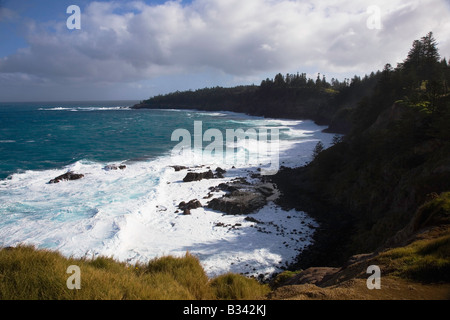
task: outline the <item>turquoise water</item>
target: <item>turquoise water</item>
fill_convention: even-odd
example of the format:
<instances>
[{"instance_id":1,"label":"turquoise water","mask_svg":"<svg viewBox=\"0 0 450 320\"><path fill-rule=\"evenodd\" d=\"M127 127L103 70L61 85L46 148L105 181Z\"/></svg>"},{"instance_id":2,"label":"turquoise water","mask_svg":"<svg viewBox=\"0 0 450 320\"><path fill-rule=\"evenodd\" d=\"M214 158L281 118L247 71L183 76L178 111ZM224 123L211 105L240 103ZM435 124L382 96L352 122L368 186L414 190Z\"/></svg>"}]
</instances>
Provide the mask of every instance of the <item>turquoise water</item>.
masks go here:
<instances>
[{"instance_id":1,"label":"turquoise water","mask_svg":"<svg viewBox=\"0 0 450 320\"><path fill-rule=\"evenodd\" d=\"M171 141L172 132L179 127L193 132L194 121L202 120L204 130L212 127L221 129L230 128L247 128L254 124L236 121L240 116L225 113L220 117L199 112L167 110L130 110L129 107L138 101L120 101L116 102L38 103L0 103L0 179L24 170L41 170L59 168L81 160L105 162L150 159L163 155L171 150L178 143Z\"/></svg>"},{"instance_id":2,"label":"turquoise water","mask_svg":"<svg viewBox=\"0 0 450 320\"><path fill-rule=\"evenodd\" d=\"M264 169L264 157L258 157L269 143L254 136L268 129L279 129L279 164L287 166L301 165L309 160L318 140L329 146L332 137L311 121L268 119L227 112L200 112L192 110L131 110L134 101L111 102L45 103L0 103L0 247L27 244L57 250L66 255L75 257L112 256L122 261L143 261L167 254L181 255L188 251L199 256L209 275L231 271L260 273L279 271L275 266L296 258L299 243L287 248L284 243L291 241L290 231L284 234L259 232L242 216L227 216L204 207L197 209L188 216L177 213L179 202L199 199L205 207L209 200L204 198L212 186L239 177L250 177L260 169ZM187 171L176 172L171 165L201 166L193 170L205 170L202 165L214 169L216 165L206 151L213 141L204 138L201 159L197 148L186 154L171 152L181 141L172 141L172 135L177 128L187 130L194 148L195 124L201 123L202 135L210 128L222 134L222 154L228 156L229 143L226 138L226 130L244 129L253 137L244 143L238 143L234 150L252 155L250 162L223 166L227 171L224 178L190 183L182 183ZM305 240L301 244L306 247L313 230L299 222L309 219L304 213L284 211L270 204L254 215L256 220L268 222L266 226L282 226L286 230L302 230ZM49 184L50 180L69 171L84 174L81 180ZM126 164L125 170L107 170L110 164ZM232 230L216 226L219 224L243 226Z\"/></svg>"}]
</instances>

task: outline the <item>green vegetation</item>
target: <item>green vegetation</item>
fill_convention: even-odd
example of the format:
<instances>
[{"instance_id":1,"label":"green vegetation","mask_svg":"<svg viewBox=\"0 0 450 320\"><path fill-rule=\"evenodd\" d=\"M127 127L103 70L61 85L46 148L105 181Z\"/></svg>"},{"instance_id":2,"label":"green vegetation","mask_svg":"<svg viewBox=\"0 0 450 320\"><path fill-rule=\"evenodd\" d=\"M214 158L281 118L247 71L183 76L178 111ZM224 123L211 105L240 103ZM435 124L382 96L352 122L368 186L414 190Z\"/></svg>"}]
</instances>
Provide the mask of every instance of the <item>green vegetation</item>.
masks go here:
<instances>
[{"instance_id":1,"label":"green vegetation","mask_svg":"<svg viewBox=\"0 0 450 320\"><path fill-rule=\"evenodd\" d=\"M270 286L273 288L277 288L285 283L289 280L296 276L298 274L302 272L302 270L298 270L294 271L287 270L279 274L271 281Z\"/></svg>"},{"instance_id":2,"label":"green vegetation","mask_svg":"<svg viewBox=\"0 0 450 320\"><path fill-rule=\"evenodd\" d=\"M283 191L284 197L279 201L280 205L289 206L310 212L323 224L330 227L325 236L332 240L322 247L334 246L334 252L321 253L319 260L303 259L308 262L298 268L325 264L338 266L353 254L374 251L408 224L419 207L426 202L431 194L439 194L450 190L450 68L445 58L441 59L432 32L415 41L405 60L394 67L388 64L383 69L360 78L327 81L326 76L320 75L315 79L308 79L304 73L282 75L278 74L272 79L264 79L259 86L243 86L232 88L207 88L195 91L180 92L154 97L141 103L137 108L190 108L206 110L227 110L271 117L296 118L307 118L329 126L328 132L345 133L345 137L334 139L332 148L324 150L319 144L314 151L314 160L305 167L292 170L283 170L273 179Z\"/></svg>"},{"instance_id":3,"label":"green vegetation","mask_svg":"<svg viewBox=\"0 0 450 320\"><path fill-rule=\"evenodd\" d=\"M436 239L416 241L411 245L390 250L380 255L379 262L386 265L389 269L396 270L391 274L393 275L418 281L431 282L450 282L450 234Z\"/></svg>"},{"instance_id":4,"label":"green vegetation","mask_svg":"<svg viewBox=\"0 0 450 320\"><path fill-rule=\"evenodd\" d=\"M333 139L333 146L325 150L320 144L316 148L313 160L305 167L281 170L272 179L283 193L279 200L281 205L306 211L320 221L321 227L316 233L322 236L308 253L303 253L297 267L305 269L312 266L342 266L351 255L378 250L388 242L404 240L420 230L432 226L447 226L444 234L416 241L409 245L384 252L378 258L380 263L389 267L394 276L428 282L450 282L450 239L448 226L450 221L450 67L445 59L440 59L434 36L430 33L414 42L406 60L395 68L387 64L383 71L341 82L332 78L330 84L323 75L315 80L307 79L305 74L276 75L274 79L266 79L258 86L245 86L233 88L214 88L175 93L143 101L137 108L192 108L204 110L226 110L273 117L307 118L330 126L330 131L346 133L346 137ZM270 288L244 276L229 274L208 280L196 257L189 254L182 258L164 257L142 264L130 266L104 257L93 260L65 258L58 253L26 247L0 249L0 299L165 299L259 299L266 295ZM82 273L82 290L67 290L67 268L70 264L79 266ZM288 272L275 279L275 285L294 275Z\"/></svg>"},{"instance_id":5,"label":"green vegetation","mask_svg":"<svg viewBox=\"0 0 450 320\"><path fill-rule=\"evenodd\" d=\"M257 299L264 298L266 294L270 291L268 286L260 284L257 280L249 278L244 277L236 274L228 273L229 274L222 275L212 280L211 285L214 291L214 295L219 299L228 300L242 300Z\"/></svg>"},{"instance_id":6,"label":"green vegetation","mask_svg":"<svg viewBox=\"0 0 450 320\"><path fill-rule=\"evenodd\" d=\"M310 119L322 124L329 124L333 132L345 133L349 131L350 127L348 110L354 108L359 100L372 90L381 74L381 72L368 74L363 78L356 76L352 79L346 79L342 82L334 78L329 83L324 76L319 75L315 81L307 78L306 74L302 73L282 75L278 73L274 79L263 80L259 86L254 85L229 88L218 87L201 89L194 91L175 92L165 95L159 95L146 100L135 106L135 108L166 108L193 109L213 111L229 111L240 112L260 116L305 119Z\"/></svg>"},{"instance_id":7,"label":"green vegetation","mask_svg":"<svg viewBox=\"0 0 450 320\"><path fill-rule=\"evenodd\" d=\"M420 40L414 41L414 45L405 61L394 68L386 65L371 93L359 101L356 107L347 109L347 117L351 119L351 129L346 136L331 147L315 155L315 159L308 166L291 171L287 174L280 173L282 184L291 184L296 187L287 192L291 198L300 198L303 193L314 199L323 209L318 218L322 221L331 221L339 211L339 221L347 223L340 232L337 228L328 230L338 235L340 241L339 254L327 254L319 263L338 265L354 254L374 251L409 223L417 210L433 194L440 194L450 190L450 93L448 85L450 78L450 68L445 59L440 60L433 34L429 33ZM304 269L308 265L298 265Z\"/></svg>"},{"instance_id":8,"label":"green vegetation","mask_svg":"<svg viewBox=\"0 0 450 320\"><path fill-rule=\"evenodd\" d=\"M422 235L422 237L406 246L394 248L381 253L377 262L381 264L386 265L388 270L393 270L392 275L419 281L430 282L450 282L450 235L444 227L442 231L440 229L437 236ZM409 232L413 232L434 226L447 226L450 224L450 191L439 195L434 194L431 199L421 206L409 224Z\"/></svg>"},{"instance_id":9,"label":"green vegetation","mask_svg":"<svg viewBox=\"0 0 450 320\"><path fill-rule=\"evenodd\" d=\"M266 286L259 284L256 280L237 275L222 276L212 280L208 279L197 258L189 254L182 258L166 257L152 260L147 264L128 265L105 257L100 257L92 260L67 258L56 252L45 250L40 250L27 246L21 246L14 248L5 248L0 251L0 300L142 300L168 300L243 299L257 299L263 297L268 291ZM71 274L66 274L67 268L72 265L79 266L81 273L81 290L68 290L66 283Z\"/></svg>"}]
</instances>

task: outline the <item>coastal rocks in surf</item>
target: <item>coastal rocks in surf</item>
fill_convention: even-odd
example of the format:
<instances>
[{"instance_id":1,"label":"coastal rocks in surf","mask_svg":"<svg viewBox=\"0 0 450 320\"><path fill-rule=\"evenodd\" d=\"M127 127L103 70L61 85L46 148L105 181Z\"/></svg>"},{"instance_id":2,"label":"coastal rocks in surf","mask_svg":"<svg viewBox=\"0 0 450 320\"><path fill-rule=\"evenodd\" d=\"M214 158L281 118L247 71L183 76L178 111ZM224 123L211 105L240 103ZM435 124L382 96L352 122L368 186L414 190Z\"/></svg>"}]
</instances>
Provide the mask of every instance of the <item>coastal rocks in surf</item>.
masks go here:
<instances>
[{"instance_id":1,"label":"coastal rocks in surf","mask_svg":"<svg viewBox=\"0 0 450 320\"><path fill-rule=\"evenodd\" d=\"M247 183L236 182L238 183L222 184L217 188L227 192L227 194L219 198L212 199L208 204L208 208L226 213L232 215L243 215L252 213L264 207L271 198L276 192L272 184L256 184L252 185Z\"/></svg>"},{"instance_id":2,"label":"coastal rocks in surf","mask_svg":"<svg viewBox=\"0 0 450 320\"><path fill-rule=\"evenodd\" d=\"M179 171L188 169L188 167L177 165L172 166L170 167L173 168L176 172L180 172Z\"/></svg>"},{"instance_id":3,"label":"coastal rocks in surf","mask_svg":"<svg viewBox=\"0 0 450 320\"><path fill-rule=\"evenodd\" d=\"M85 176L82 174L77 174L72 172L68 172L55 178L49 181L49 184L53 184L58 183L62 181L66 181L77 180L82 178Z\"/></svg>"},{"instance_id":4,"label":"coastal rocks in surf","mask_svg":"<svg viewBox=\"0 0 450 320\"><path fill-rule=\"evenodd\" d=\"M215 173L211 170L204 172L196 173L198 172L188 172L186 176L184 177L183 181L186 182L200 181L204 179L224 178L224 174L227 171L219 167L217 167L215 171ZM176 167L175 170L177 171Z\"/></svg>"},{"instance_id":5,"label":"coastal rocks in surf","mask_svg":"<svg viewBox=\"0 0 450 320\"><path fill-rule=\"evenodd\" d=\"M220 198L212 199L208 204L208 208L226 213L232 215L248 214L261 208L266 204L265 198L261 194L249 191L235 191L230 194L228 194Z\"/></svg>"},{"instance_id":6,"label":"coastal rocks in surf","mask_svg":"<svg viewBox=\"0 0 450 320\"><path fill-rule=\"evenodd\" d=\"M182 210L184 215L189 215L191 214L190 210L196 209L202 207L203 207L199 200L195 199L193 200L192 200L187 203L183 201L178 206L178 208Z\"/></svg>"},{"instance_id":7,"label":"coastal rocks in surf","mask_svg":"<svg viewBox=\"0 0 450 320\"><path fill-rule=\"evenodd\" d=\"M112 164L114 165L108 165L103 168L103 169L107 171L116 170L120 170L118 169L122 170L126 169L126 165L116 165Z\"/></svg>"},{"instance_id":8,"label":"coastal rocks in surf","mask_svg":"<svg viewBox=\"0 0 450 320\"><path fill-rule=\"evenodd\" d=\"M197 173L195 172L188 172L186 176L184 177L183 181L186 182L200 181L204 179L213 179L214 177L214 173L210 170L206 172Z\"/></svg>"},{"instance_id":9,"label":"coastal rocks in surf","mask_svg":"<svg viewBox=\"0 0 450 320\"><path fill-rule=\"evenodd\" d=\"M224 178L224 175L226 172L227 171L219 167L217 167L215 171L216 172L215 175L216 178Z\"/></svg>"}]
</instances>

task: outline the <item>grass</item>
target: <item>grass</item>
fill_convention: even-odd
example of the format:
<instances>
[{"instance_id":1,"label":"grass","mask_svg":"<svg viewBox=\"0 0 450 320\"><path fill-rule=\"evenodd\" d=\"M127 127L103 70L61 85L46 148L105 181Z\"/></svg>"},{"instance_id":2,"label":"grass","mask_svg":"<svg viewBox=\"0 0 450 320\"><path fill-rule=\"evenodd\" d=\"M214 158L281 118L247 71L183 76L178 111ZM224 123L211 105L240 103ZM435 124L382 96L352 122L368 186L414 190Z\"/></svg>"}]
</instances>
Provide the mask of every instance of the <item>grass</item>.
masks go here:
<instances>
[{"instance_id":1,"label":"grass","mask_svg":"<svg viewBox=\"0 0 450 320\"><path fill-rule=\"evenodd\" d=\"M391 270L395 270L392 274L400 277L423 282L450 282L450 236L448 231L436 237L420 239L407 246L392 249L380 254L381 263L386 264ZM446 192L439 195L434 195L432 200L428 201L419 208L413 220L413 229L417 230L433 225L447 225L450 220L450 192Z\"/></svg>"},{"instance_id":2,"label":"grass","mask_svg":"<svg viewBox=\"0 0 450 320\"><path fill-rule=\"evenodd\" d=\"M277 288L283 285L289 280L296 276L297 275L302 272L302 270L298 270L294 271L287 270L277 275L271 282L271 287L273 288Z\"/></svg>"},{"instance_id":3,"label":"grass","mask_svg":"<svg viewBox=\"0 0 450 320\"><path fill-rule=\"evenodd\" d=\"M420 240L415 242L408 246L390 250L381 254L379 258L381 263L387 265L389 269L394 270L393 275L408 279L425 282L450 282L450 235L445 235L436 239Z\"/></svg>"},{"instance_id":4,"label":"grass","mask_svg":"<svg viewBox=\"0 0 450 320\"><path fill-rule=\"evenodd\" d=\"M271 291L267 285L261 285L257 280L244 277L236 274L228 273L229 274L222 275L212 280L211 285L214 291L214 295L219 299L224 300L250 300L261 299Z\"/></svg>"},{"instance_id":5,"label":"grass","mask_svg":"<svg viewBox=\"0 0 450 320\"><path fill-rule=\"evenodd\" d=\"M262 297L268 290L265 286L252 279L246 278L240 275L229 275L212 279L208 278L196 257L187 253L183 258L165 257L152 260L145 264L128 265L106 257L101 257L94 259L81 259L67 258L56 252L45 250L38 250L30 246L20 246L13 248L5 248L0 250L0 300L197 300L234 299L254 299ZM67 281L71 274L66 273L67 268L72 265L80 267L81 290L71 290L67 288Z\"/></svg>"}]
</instances>

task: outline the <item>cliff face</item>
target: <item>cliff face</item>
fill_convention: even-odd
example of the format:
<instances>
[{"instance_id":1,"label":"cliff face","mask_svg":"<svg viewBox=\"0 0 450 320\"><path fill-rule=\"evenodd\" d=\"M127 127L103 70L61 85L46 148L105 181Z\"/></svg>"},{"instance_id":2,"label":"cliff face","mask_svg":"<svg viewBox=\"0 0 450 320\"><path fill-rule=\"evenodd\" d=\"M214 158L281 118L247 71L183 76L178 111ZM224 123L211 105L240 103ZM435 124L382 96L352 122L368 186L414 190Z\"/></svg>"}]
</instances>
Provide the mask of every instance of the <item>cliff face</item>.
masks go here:
<instances>
[{"instance_id":1,"label":"cliff face","mask_svg":"<svg viewBox=\"0 0 450 320\"><path fill-rule=\"evenodd\" d=\"M440 119L448 117L449 103L444 97L441 112L424 112L406 104L396 103L387 108L381 108L371 125L360 131L354 131L341 142L322 152L308 165L302 168L282 170L273 180L283 192L284 198L279 202L311 213L322 225L322 231L318 231L316 247L305 254L299 261L297 267L303 268L315 265L338 266L353 254L374 251L408 224L419 207L433 196L450 190L450 142L446 137L448 129L439 125Z\"/></svg>"},{"instance_id":2,"label":"cliff face","mask_svg":"<svg viewBox=\"0 0 450 320\"><path fill-rule=\"evenodd\" d=\"M278 280L274 289L268 296L272 299L298 299L307 300L312 299L329 300L366 299L397 300L401 299L424 300L450 300L450 193L436 195L417 210L410 223L382 246L372 253L355 255L351 257L338 267L310 267L292 276L282 277L283 281ZM369 266L377 266L380 271L380 290L368 290L367 281L372 273L368 273Z\"/></svg>"}]
</instances>

